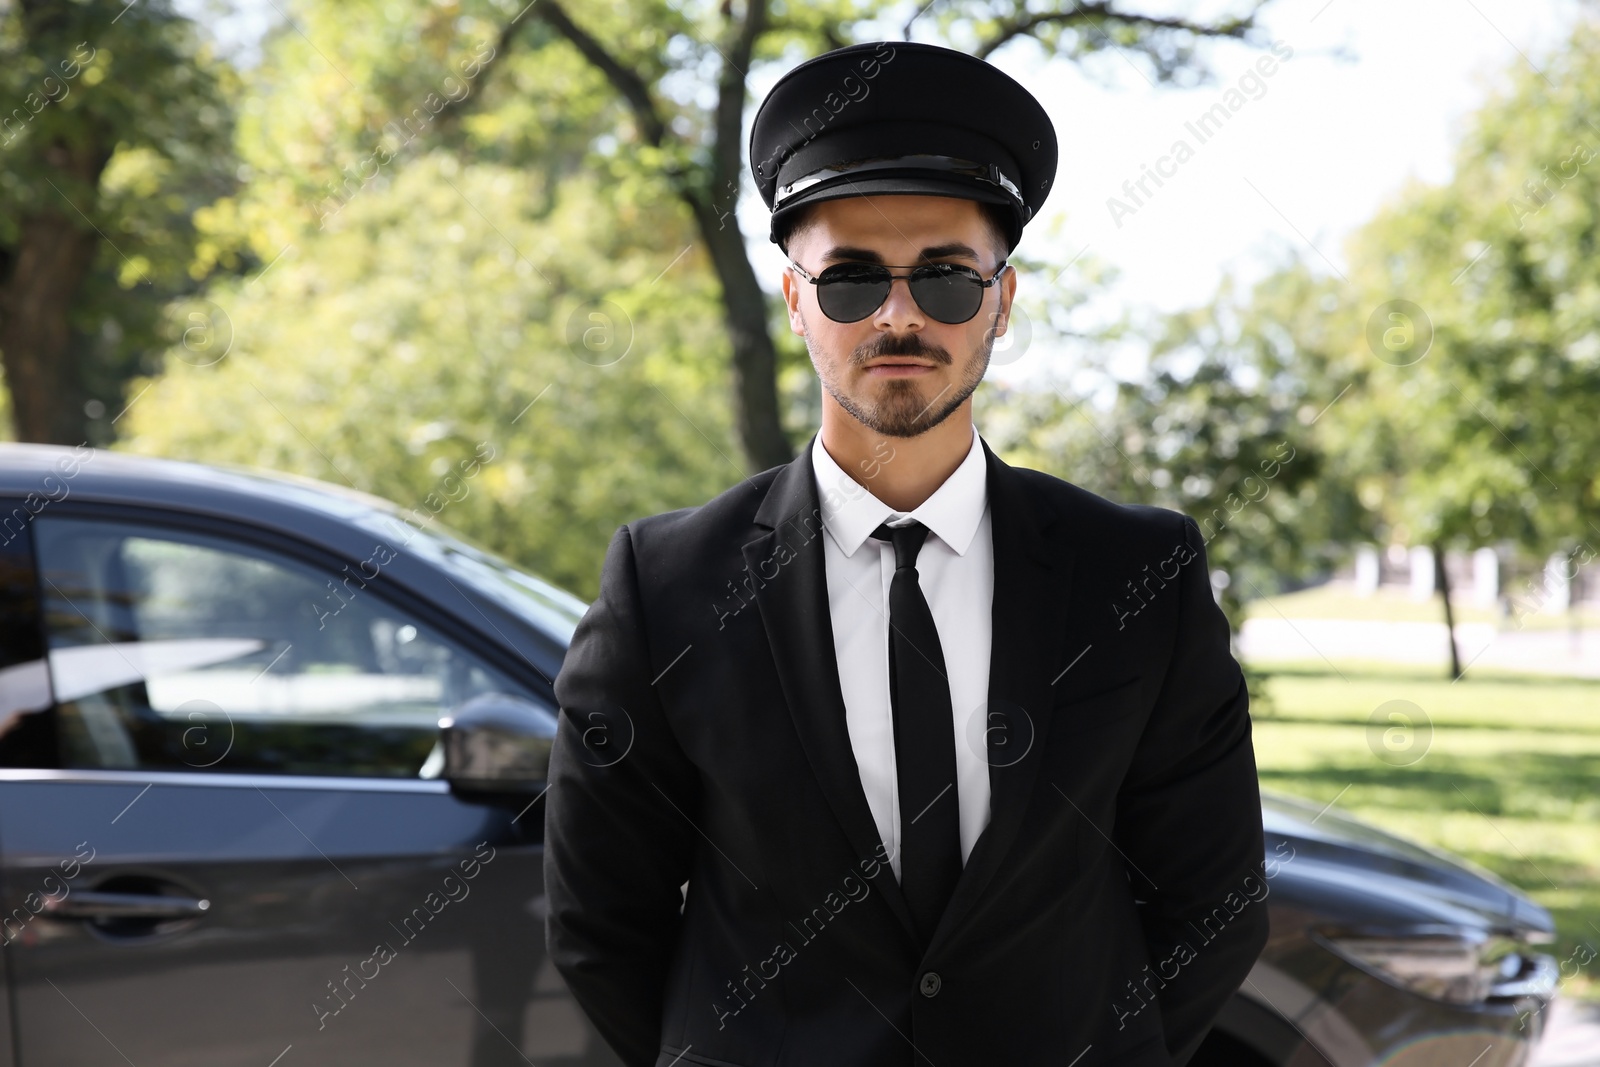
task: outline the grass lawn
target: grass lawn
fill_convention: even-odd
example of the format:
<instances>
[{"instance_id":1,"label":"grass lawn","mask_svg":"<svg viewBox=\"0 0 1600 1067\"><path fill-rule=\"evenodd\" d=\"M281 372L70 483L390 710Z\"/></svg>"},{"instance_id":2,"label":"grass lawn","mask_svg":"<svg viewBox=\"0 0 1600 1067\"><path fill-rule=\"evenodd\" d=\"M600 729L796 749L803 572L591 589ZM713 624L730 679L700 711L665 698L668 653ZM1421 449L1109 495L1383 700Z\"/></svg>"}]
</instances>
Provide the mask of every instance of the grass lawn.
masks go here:
<instances>
[{"instance_id":1,"label":"grass lawn","mask_svg":"<svg viewBox=\"0 0 1600 1067\"><path fill-rule=\"evenodd\" d=\"M1521 889L1554 913L1560 934L1550 951L1565 961L1580 943L1600 947L1600 681L1515 675L1474 670L1469 678L1452 685L1437 670L1378 664L1272 665L1266 682L1270 703L1255 710L1254 739L1262 787L1338 806L1380 827L1468 859ZM1397 756L1385 746L1384 726L1369 729L1369 718L1382 704L1405 700L1419 707L1433 733L1420 760L1400 767L1379 757L1373 746L1396 762L1423 752L1423 732L1389 734L1391 745L1414 745ZM1561 985L1565 995L1600 1001L1600 961Z\"/></svg>"}]
</instances>

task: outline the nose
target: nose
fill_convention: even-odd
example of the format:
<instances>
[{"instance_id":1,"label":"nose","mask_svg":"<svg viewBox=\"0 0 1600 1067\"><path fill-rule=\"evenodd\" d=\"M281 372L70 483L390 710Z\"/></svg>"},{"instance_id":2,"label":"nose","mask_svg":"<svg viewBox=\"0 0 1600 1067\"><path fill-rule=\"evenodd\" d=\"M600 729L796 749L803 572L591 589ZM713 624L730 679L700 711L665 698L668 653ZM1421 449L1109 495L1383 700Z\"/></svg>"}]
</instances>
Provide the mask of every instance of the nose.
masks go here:
<instances>
[{"instance_id":1,"label":"nose","mask_svg":"<svg viewBox=\"0 0 1600 1067\"><path fill-rule=\"evenodd\" d=\"M890 292L874 314L874 325L879 329L891 333L920 331L926 323L925 314L911 295L908 275L892 275Z\"/></svg>"}]
</instances>

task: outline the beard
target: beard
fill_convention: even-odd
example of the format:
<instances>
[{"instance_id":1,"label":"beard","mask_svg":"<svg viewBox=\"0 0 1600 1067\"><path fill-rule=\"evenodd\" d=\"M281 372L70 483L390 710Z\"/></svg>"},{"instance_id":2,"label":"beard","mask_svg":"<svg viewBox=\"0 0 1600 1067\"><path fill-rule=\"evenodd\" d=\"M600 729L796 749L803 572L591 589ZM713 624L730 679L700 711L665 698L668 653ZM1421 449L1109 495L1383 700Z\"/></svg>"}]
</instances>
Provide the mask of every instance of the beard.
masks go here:
<instances>
[{"instance_id":1,"label":"beard","mask_svg":"<svg viewBox=\"0 0 1600 1067\"><path fill-rule=\"evenodd\" d=\"M872 385L877 396L868 396L866 387L859 396L847 393L814 347L813 336L808 328L804 338L822 386L843 409L869 430L889 437L912 438L941 424L971 396L987 372L995 337L993 330L985 331L984 339L967 364L961 380L936 396L926 396L919 378L885 379ZM846 369L860 368L872 360L894 355L914 357L949 367L955 361L944 347L927 343L918 334L881 335L853 350Z\"/></svg>"}]
</instances>

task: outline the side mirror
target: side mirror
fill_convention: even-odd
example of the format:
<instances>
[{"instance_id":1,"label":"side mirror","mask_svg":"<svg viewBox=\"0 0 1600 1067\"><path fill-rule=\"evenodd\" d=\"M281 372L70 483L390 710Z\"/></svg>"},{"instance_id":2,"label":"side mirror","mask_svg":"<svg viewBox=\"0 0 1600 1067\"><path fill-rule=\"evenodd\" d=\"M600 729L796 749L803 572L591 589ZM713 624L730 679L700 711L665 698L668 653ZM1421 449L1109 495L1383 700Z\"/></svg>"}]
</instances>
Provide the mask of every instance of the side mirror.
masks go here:
<instances>
[{"instance_id":1,"label":"side mirror","mask_svg":"<svg viewBox=\"0 0 1600 1067\"><path fill-rule=\"evenodd\" d=\"M547 779L551 749L558 722L555 712L522 697L503 693L486 693L465 701L440 721L443 763L441 776L460 789L496 792L542 791Z\"/></svg>"}]
</instances>

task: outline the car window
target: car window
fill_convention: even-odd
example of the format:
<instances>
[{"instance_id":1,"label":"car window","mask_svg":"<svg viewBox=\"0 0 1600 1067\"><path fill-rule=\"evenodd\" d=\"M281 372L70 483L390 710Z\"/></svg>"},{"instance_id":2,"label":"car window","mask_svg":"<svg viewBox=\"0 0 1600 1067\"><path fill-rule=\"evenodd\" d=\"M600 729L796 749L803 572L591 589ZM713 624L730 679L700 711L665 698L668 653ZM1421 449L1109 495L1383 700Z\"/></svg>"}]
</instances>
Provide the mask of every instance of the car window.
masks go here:
<instances>
[{"instance_id":1,"label":"car window","mask_svg":"<svg viewBox=\"0 0 1600 1067\"><path fill-rule=\"evenodd\" d=\"M561 641L564 646L570 642L589 604L567 591L516 568L485 547L437 521L418 527L392 514L373 512L353 517L354 521L390 542L396 539L413 552Z\"/></svg>"},{"instance_id":2,"label":"car window","mask_svg":"<svg viewBox=\"0 0 1600 1067\"><path fill-rule=\"evenodd\" d=\"M438 719L454 706L483 692L531 693L422 621L386 602L358 566L325 572L289 557L226 538L133 522L40 516L36 534L50 673L58 710L62 763L67 767L145 768L413 777L438 774Z\"/></svg>"}]
</instances>

